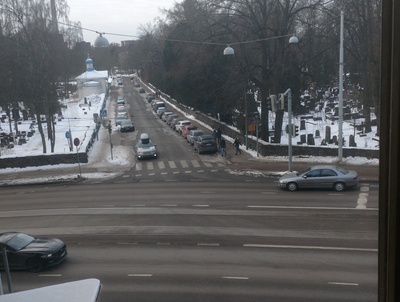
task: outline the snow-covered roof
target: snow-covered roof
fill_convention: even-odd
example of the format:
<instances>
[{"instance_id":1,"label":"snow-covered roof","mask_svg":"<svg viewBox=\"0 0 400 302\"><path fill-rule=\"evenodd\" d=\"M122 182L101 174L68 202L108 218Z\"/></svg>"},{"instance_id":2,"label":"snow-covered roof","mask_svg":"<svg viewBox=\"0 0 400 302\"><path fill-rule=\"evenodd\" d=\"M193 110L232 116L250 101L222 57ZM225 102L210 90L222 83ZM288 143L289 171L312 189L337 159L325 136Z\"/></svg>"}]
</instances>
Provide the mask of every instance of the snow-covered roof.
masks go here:
<instances>
[{"instance_id":1,"label":"snow-covered roof","mask_svg":"<svg viewBox=\"0 0 400 302\"><path fill-rule=\"evenodd\" d=\"M108 77L108 70L100 71L92 70L94 71L86 71L74 79L78 80L82 80L99 79L107 79Z\"/></svg>"}]
</instances>

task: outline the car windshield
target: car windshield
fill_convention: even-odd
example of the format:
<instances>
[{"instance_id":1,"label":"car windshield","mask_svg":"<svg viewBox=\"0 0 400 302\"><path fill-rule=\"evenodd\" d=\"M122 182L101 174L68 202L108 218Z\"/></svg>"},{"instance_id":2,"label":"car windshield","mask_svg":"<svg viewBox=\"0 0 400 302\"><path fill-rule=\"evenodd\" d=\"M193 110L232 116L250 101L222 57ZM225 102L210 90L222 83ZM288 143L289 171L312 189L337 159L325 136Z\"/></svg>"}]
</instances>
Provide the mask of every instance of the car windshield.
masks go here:
<instances>
[{"instance_id":1,"label":"car windshield","mask_svg":"<svg viewBox=\"0 0 400 302\"><path fill-rule=\"evenodd\" d=\"M150 148L156 145L154 144L150 141L151 142L145 143L141 143L143 142L138 143L137 147L140 148Z\"/></svg>"},{"instance_id":2,"label":"car windshield","mask_svg":"<svg viewBox=\"0 0 400 302\"><path fill-rule=\"evenodd\" d=\"M12 249L17 250L19 250L25 247L35 240L35 238L29 235L25 234L19 233L7 242L7 246L8 244Z\"/></svg>"}]
</instances>

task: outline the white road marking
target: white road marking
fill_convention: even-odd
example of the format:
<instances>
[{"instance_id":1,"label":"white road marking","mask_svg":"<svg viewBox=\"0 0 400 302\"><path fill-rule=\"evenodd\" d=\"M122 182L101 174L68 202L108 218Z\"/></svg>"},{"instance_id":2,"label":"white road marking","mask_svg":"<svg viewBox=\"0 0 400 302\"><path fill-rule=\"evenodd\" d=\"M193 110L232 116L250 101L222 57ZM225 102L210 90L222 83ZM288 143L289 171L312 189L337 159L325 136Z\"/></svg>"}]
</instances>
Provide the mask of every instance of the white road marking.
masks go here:
<instances>
[{"instance_id":1,"label":"white road marking","mask_svg":"<svg viewBox=\"0 0 400 302\"><path fill-rule=\"evenodd\" d=\"M325 250L346 251L352 251L371 252L378 252L378 249L372 249L354 248L350 248L332 247L312 246L298 246L282 245L252 244L244 244L243 247L267 248L276 248L293 249L297 249L318 250Z\"/></svg>"},{"instance_id":2,"label":"white road marking","mask_svg":"<svg viewBox=\"0 0 400 302\"><path fill-rule=\"evenodd\" d=\"M221 278L226 279L241 280L249 280L249 277L232 276L231 276L224 276Z\"/></svg>"},{"instance_id":3,"label":"white road marking","mask_svg":"<svg viewBox=\"0 0 400 302\"><path fill-rule=\"evenodd\" d=\"M174 169L177 168L177 167L174 161L168 161L168 163L170 167L170 168Z\"/></svg>"},{"instance_id":4,"label":"white road marking","mask_svg":"<svg viewBox=\"0 0 400 302\"><path fill-rule=\"evenodd\" d=\"M358 283L354 283L338 282L328 282L328 284L332 285L336 285L351 286L359 286L359 284Z\"/></svg>"},{"instance_id":5,"label":"white road marking","mask_svg":"<svg viewBox=\"0 0 400 302\"><path fill-rule=\"evenodd\" d=\"M161 169L165 169L165 163L163 161L159 161L161 162L158 162L158 167Z\"/></svg>"},{"instance_id":6,"label":"white road marking","mask_svg":"<svg viewBox=\"0 0 400 302\"><path fill-rule=\"evenodd\" d=\"M197 160L193 160L191 161L193 166L196 168L200 167L200 165L198 161Z\"/></svg>"},{"instance_id":7,"label":"white road marking","mask_svg":"<svg viewBox=\"0 0 400 302\"><path fill-rule=\"evenodd\" d=\"M180 160L180 163L183 168L188 168L189 167L188 163L184 160Z\"/></svg>"},{"instance_id":8,"label":"white road marking","mask_svg":"<svg viewBox=\"0 0 400 302\"><path fill-rule=\"evenodd\" d=\"M142 163L136 163L135 167L136 166L135 170L136 169L138 171L142 170Z\"/></svg>"},{"instance_id":9,"label":"white road marking","mask_svg":"<svg viewBox=\"0 0 400 302\"><path fill-rule=\"evenodd\" d=\"M218 243L199 243L196 245L201 246L215 246L219 247L221 245Z\"/></svg>"},{"instance_id":10,"label":"white road marking","mask_svg":"<svg viewBox=\"0 0 400 302\"><path fill-rule=\"evenodd\" d=\"M147 162L147 169L149 170L153 170L154 169L154 165L153 162Z\"/></svg>"},{"instance_id":11,"label":"white road marking","mask_svg":"<svg viewBox=\"0 0 400 302\"><path fill-rule=\"evenodd\" d=\"M265 191L260 193L263 195L267 195L276 194L276 192L272 191L268 192L270 191Z\"/></svg>"},{"instance_id":12,"label":"white road marking","mask_svg":"<svg viewBox=\"0 0 400 302\"><path fill-rule=\"evenodd\" d=\"M154 275L150 274L128 274L128 277L151 277Z\"/></svg>"},{"instance_id":13,"label":"white road marking","mask_svg":"<svg viewBox=\"0 0 400 302\"><path fill-rule=\"evenodd\" d=\"M193 207L209 207L209 205L203 205L205 204L201 205L203 204L199 204L197 205L193 205Z\"/></svg>"},{"instance_id":14,"label":"white road marking","mask_svg":"<svg viewBox=\"0 0 400 302\"><path fill-rule=\"evenodd\" d=\"M60 277L63 275L61 274L39 274L40 277Z\"/></svg>"}]
</instances>

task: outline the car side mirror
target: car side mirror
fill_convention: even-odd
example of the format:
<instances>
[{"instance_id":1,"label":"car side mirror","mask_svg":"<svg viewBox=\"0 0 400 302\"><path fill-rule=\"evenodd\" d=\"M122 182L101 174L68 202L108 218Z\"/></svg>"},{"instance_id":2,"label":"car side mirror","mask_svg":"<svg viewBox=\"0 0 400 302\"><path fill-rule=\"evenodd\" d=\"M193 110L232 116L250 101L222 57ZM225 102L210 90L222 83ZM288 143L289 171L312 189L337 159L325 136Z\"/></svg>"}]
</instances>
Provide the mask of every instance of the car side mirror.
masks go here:
<instances>
[{"instance_id":1,"label":"car side mirror","mask_svg":"<svg viewBox=\"0 0 400 302\"><path fill-rule=\"evenodd\" d=\"M301 176L305 179L307 179L307 175L305 175Z\"/></svg>"}]
</instances>

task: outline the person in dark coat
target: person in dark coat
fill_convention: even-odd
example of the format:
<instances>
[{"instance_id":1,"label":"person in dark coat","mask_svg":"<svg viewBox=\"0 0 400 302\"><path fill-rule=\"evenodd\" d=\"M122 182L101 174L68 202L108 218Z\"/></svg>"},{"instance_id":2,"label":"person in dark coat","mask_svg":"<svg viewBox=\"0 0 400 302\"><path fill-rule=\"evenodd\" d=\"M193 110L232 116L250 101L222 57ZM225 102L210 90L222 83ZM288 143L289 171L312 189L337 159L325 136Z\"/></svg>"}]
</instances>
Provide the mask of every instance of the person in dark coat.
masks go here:
<instances>
[{"instance_id":1,"label":"person in dark coat","mask_svg":"<svg viewBox=\"0 0 400 302\"><path fill-rule=\"evenodd\" d=\"M224 139L224 138L221 137L220 144L220 148L221 156L225 156L226 154L226 143Z\"/></svg>"},{"instance_id":2,"label":"person in dark coat","mask_svg":"<svg viewBox=\"0 0 400 302\"><path fill-rule=\"evenodd\" d=\"M222 136L222 132L220 128L221 127L218 127L217 132L217 136L218 146L220 146L220 144Z\"/></svg>"},{"instance_id":3,"label":"person in dark coat","mask_svg":"<svg viewBox=\"0 0 400 302\"><path fill-rule=\"evenodd\" d=\"M233 145L235 146L236 150L235 156L236 155L238 155L238 153L241 154L241 151L239 147L241 146L241 141L240 143L239 137L236 137L234 142Z\"/></svg>"}]
</instances>

